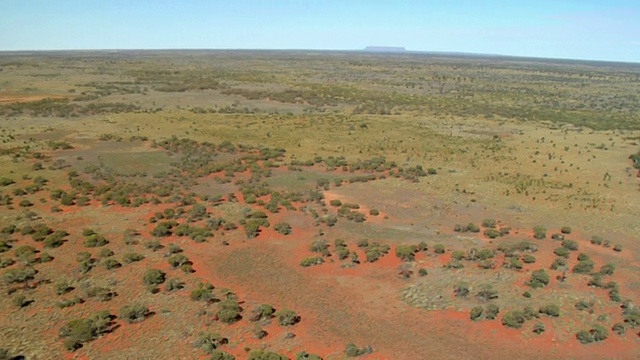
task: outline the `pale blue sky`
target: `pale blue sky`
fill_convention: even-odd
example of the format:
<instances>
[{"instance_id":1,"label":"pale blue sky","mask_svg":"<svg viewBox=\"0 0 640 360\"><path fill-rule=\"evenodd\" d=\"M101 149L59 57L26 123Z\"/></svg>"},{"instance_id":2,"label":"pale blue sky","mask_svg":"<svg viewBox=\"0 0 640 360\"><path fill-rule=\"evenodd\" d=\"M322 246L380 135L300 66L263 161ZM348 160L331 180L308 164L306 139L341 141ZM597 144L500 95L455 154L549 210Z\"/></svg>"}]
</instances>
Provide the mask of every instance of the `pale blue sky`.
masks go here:
<instances>
[{"instance_id":1,"label":"pale blue sky","mask_svg":"<svg viewBox=\"0 0 640 360\"><path fill-rule=\"evenodd\" d=\"M219 0L0 0L0 50L209 48L214 49L326 49L355 50L370 45L403 46L409 50L466 52L524 56L640 62L640 0L413 0L380 1L338 0Z\"/></svg>"}]
</instances>

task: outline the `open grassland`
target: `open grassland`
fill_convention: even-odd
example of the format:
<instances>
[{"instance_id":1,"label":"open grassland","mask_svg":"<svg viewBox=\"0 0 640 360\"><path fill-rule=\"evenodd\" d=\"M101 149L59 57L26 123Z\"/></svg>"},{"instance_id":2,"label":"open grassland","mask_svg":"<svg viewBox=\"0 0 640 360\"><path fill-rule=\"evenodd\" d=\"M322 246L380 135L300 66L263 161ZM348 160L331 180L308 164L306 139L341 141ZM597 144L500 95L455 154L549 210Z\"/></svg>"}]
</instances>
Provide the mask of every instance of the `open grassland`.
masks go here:
<instances>
[{"instance_id":1,"label":"open grassland","mask_svg":"<svg viewBox=\"0 0 640 360\"><path fill-rule=\"evenodd\" d=\"M639 353L640 295L637 155L640 138L640 65L628 64L410 54L392 55L321 52L134 51L128 52L0 53L0 317L0 350L32 359L83 358L341 359L522 358L634 358Z\"/></svg>"}]
</instances>

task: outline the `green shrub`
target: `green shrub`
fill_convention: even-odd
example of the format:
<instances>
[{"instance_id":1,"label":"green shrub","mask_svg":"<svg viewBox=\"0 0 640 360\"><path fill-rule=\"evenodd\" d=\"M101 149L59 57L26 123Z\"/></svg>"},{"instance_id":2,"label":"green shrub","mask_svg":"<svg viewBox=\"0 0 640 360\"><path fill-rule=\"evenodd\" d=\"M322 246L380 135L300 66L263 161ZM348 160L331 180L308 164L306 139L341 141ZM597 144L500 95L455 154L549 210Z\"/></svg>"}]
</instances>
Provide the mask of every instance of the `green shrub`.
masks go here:
<instances>
[{"instance_id":1,"label":"green shrub","mask_svg":"<svg viewBox=\"0 0 640 360\"><path fill-rule=\"evenodd\" d=\"M164 283L166 275L165 273L160 270L156 269L151 269L146 271L143 277L143 281L145 285L158 285Z\"/></svg>"},{"instance_id":2,"label":"green shrub","mask_svg":"<svg viewBox=\"0 0 640 360\"><path fill-rule=\"evenodd\" d=\"M497 224L496 220L492 219L484 219L482 222L482 226L488 228L494 228L498 225Z\"/></svg>"},{"instance_id":3,"label":"green shrub","mask_svg":"<svg viewBox=\"0 0 640 360\"><path fill-rule=\"evenodd\" d=\"M123 255L123 262L126 264L131 264L129 263L140 261L144 259L145 258L143 255L136 253L127 253Z\"/></svg>"},{"instance_id":4,"label":"green shrub","mask_svg":"<svg viewBox=\"0 0 640 360\"><path fill-rule=\"evenodd\" d=\"M554 254L560 257L567 258L569 258L570 254L569 250L563 247L560 247L554 250Z\"/></svg>"},{"instance_id":5,"label":"green shrub","mask_svg":"<svg viewBox=\"0 0 640 360\"><path fill-rule=\"evenodd\" d=\"M602 275L613 275L614 272L616 267L615 266L614 264L607 264L602 266L599 272Z\"/></svg>"},{"instance_id":6,"label":"green shrub","mask_svg":"<svg viewBox=\"0 0 640 360\"><path fill-rule=\"evenodd\" d=\"M526 254L522 256L522 261L527 264L535 263L536 262L536 258L534 256L527 254Z\"/></svg>"},{"instance_id":7,"label":"green shrub","mask_svg":"<svg viewBox=\"0 0 640 360\"><path fill-rule=\"evenodd\" d=\"M566 239L562 241L561 245L562 247L567 249L568 250L574 251L578 250L578 245L576 241L568 239Z\"/></svg>"},{"instance_id":8,"label":"green shrub","mask_svg":"<svg viewBox=\"0 0 640 360\"><path fill-rule=\"evenodd\" d=\"M396 256L402 260L406 262L414 261L415 259L415 254L417 251L417 247L414 245L398 245L395 252Z\"/></svg>"},{"instance_id":9,"label":"green shrub","mask_svg":"<svg viewBox=\"0 0 640 360\"><path fill-rule=\"evenodd\" d=\"M251 321L257 321L265 319L269 319L275 314L275 310L271 305L267 304L263 304L254 308L249 316L248 320Z\"/></svg>"},{"instance_id":10,"label":"green shrub","mask_svg":"<svg viewBox=\"0 0 640 360\"><path fill-rule=\"evenodd\" d=\"M12 298L12 302L15 306L20 308L25 307L31 303L31 301L27 299L26 295L22 294L18 295L16 295L16 296Z\"/></svg>"},{"instance_id":11,"label":"green shrub","mask_svg":"<svg viewBox=\"0 0 640 360\"><path fill-rule=\"evenodd\" d=\"M277 319L278 319L278 323L282 326L289 326L297 324L301 319L299 315L294 311L289 309L284 308L279 311L278 311L274 314Z\"/></svg>"},{"instance_id":12,"label":"green shrub","mask_svg":"<svg viewBox=\"0 0 640 360\"><path fill-rule=\"evenodd\" d=\"M595 342L603 341L603 340L607 339L608 335L608 331L604 326L597 324L596 324L592 330L590 332Z\"/></svg>"},{"instance_id":13,"label":"green shrub","mask_svg":"<svg viewBox=\"0 0 640 360\"><path fill-rule=\"evenodd\" d=\"M444 254L445 252L445 246L442 244L435 244L434 247L434 252L437 254Z\"/></svg>"},{"instance_id":14,"label":"green shrub","mask_svg":"<svg viewBox=\"0 0 640 360\"><path fill-rule=\"evenodd\" d=\"M554 270L558 270L563 267L565 267L567 266L567 262L565 258L559 257L560 258L556 258L550 267L550 269Z\"/></svg>"},{"instance_id":15,"label":"green shrub","mask_svg":"<svg viewBox=\"0 0 640 360\"><path fill-rule=\"evenodd\" d=\"M512 269L518 269L518 270L523 268L523 262L516 258L511 258L507 264L506 262L506 267Z\"/></svg>"},{"instance_id":16,"label":"green shrub","mask_svg":"<svg viewBox=\"0 0 640 360\"><path fill-rule=\"evenodd\" d=\"M303 351L296 354L296 360L322 360L322 357L318 355L307 353L309 352Z\"/></svg>"},{"instance_id":17,"label":"green shrub","mask_svg":"<svg viewBox=\"0 0 640 360\"><path fill-rule=\"evenodd\" d=\"M582 274L588 274L592 272L594 268L595 264L592 260L586 260L584 261L580 261L573 267L572 271L573 273Z\"/></svg>"},{"instance_id":18,"label":"green shrub","mask_svg":"<svg viewBox=\"0 0 640 360\"><path fill-rule=\"evenodd\" d=\"M104 258L110 257L114 255L114 252L111 250L107 248L104 248L100 250L98 254L99 257Z\"/></svg>"},{"instance_id":19,"label":"green shrub","mask_svg":"<svg viewBox=\"0 0 640 360\"><path fill-rule=\"evenodd\" d=\"M578 310L588 310L592 309L593 305L594 305L593 302L588 302L584 300L580 300L573 306Z\"/></svg>"},{"instance_id":20,"label":"green shrub","mask_svg":"<svg viewBox=\"0 0 640 360\"><path fill-rule=\"evenodd\" d=\"M485 230L484 235L488 237L489 238L494 239L502 235L500 231L496 229L491 228Z\"/></svg>"},{"instance_id":21,"label":"green shrub","mask_svg":"<svg viewBox=\"0 0 640 360\"><path fill-rule=\"evenodd\" d=\"M308 267L316 265L320 265L320 264L324 263L324 259L322 257L318 256L316 257L310 257L303 259L300 263L300 265L304 267Z\"/></svg>"},{"instance_id":22,"label":"green shrub","mask_svg":"<svg viewBox=\"0 0 640 360\"><path fill-rule=\"evenodd\" d=\"M536 323L534 326L532 331L536 334L541 334L546 330L544 324L542 323Z\"/></svg>"},{"instance_id":23,"label":"green shrub","mask_svg":"<svg viewBox=\"0 0 640 360\"><path fill-rule=\"evenodd\" d=\"M26 283L34 279L36 274L36 270L30 267L26 267L22 268L18 268L7 270L4 274L4 278L6 282L11 283Z\"/></svg>"},{"instance_id":24,"label":"green shrub","mask_svg":"<svg viewBox=\"0 0 640 360\"><path fill-rule=\"evenodd\" d=\"M466 227L466 231L474 233L478 233L480 232L480 228L476 225L472 223L469 223Z\"/></svg>"},{"instance_id":25,"label":"green shrub","mask_svg":"<svg viewBox=\"0 0 640 360\"><path fill-rule=\"evenodd\" d=\"M345 355L348 357L357 357L372 353L373 351L371 347L369 346L363 348L359 348L354 344L350 343L346 345L345 351Z\"/></svg>"},{"instance_id":26,"label":"green shrub","mask_svg":"<svg viewBox=\"0 0 640 360\"><path fill-rule=\"evenodd\" d=\"M231 324L236 322L241 318L240 313L235 309L227 308L223 308L217 311L217 318L222 322L227 324Z\"/></svg>"},{"instance_id":27,"label":"green shrub","mask_svg":"<svg viewBox=\"0 0 640 360\"><path fill-rule=\"evenodd\" d=\"M522 311L516 310L515 310L505 313L502 319L502 324L507 327L519 329L526 320L524 315Z\"/></svg>"},{"instance_id":28,"label":"green shrub","mask_svg":"<svg viewBox=\"0 0 640 360\"><path fill-rule=\"evenodd\" d=\"M103 263L106 269L109 270L119 268L123 265L120 262L115 259L111 258L106 258Z\"/></svg>"},{"instance_id":29,"label":"green shrub","mask_svg":"<svg viewBox=\"0 0 640 360\"><path fill-rule=\"evenodd\" d=\"M612 330L613 331L617 334L622 336L623 335L626 333L626 325L623 323L617 323L613 325Z\"/></svg>"},{"instance_id":30,"label":"green shrub","mask_svg":"<svg viewBox=\"0 0 640 360\"><path fill-rule=\"evenodd\" d=\"M539 313L545 314L553 317L557 317L560 316L560 310L558 306L554 304L548 304L543 306L539 308Z\"/></svg>"},{"instance_id":31,"label":"green shrub","mask_svg":"<svg viewBox=\"0 0 640 360\"><path fill-rule=\"evenodd\" d=\"M2 177L1 179L0 177L0 186L5 187L3 186L8 186L15 183L15 181L11 179L6 177Z\"/></svg>"},{"instance_id":32,"label":"green shrub","mask_svg":"<svg viewBox=\"0 0 640 360\"><path fill-rule=\"evenodd\" d=\"M584 344L588 344L594 342L594 338L590 332L586 330L582 330L577 333L576 332L576 337L580 343Z\"/></svg>"},{"instance_id":33,"label":"green shrub","mask_svg":"<svg viewBox=\"0 0 640 360\"><path fill-rule=\"evenodd\" d=\"M533 272L529 281L527 284L528 285L533 288L540 288L544 287L549 284L550 278L547 272L543 269L540 269Z\"/></svg>"},{"instance_id":34,"label":"green shrub","mask_svg":"<svg viewBox=\"0 0 640 360\"><path fill-rule=\"evenodd\" d=\"M174 255L169 257L167 261L168 261L171 266L175 269L181 267L182 265L190 263L190 261L188 257L183 254L176 254Z\"/></svg>"},{"instance_id":35,"label":"green shrub","mask_svg":"<svg viewBox=\"0 0 640 360\"><path fill-rule=\"evenodd\" d=\"M292 230L291 226L287 223L283 222L279 222L281 223L277 223L274 227L274 230L283 235L287 235L291 234Z\"/></svg>"},{"instance_id":36,"label":"green shrub","mask_svg":"<svg viewBox=\"0 0 640 360\"><path fill-rule=\"evenodd\" d=\"M87 247L93 248L94 247L100 247L108 244L109 242L104 236L97 234L94 234L87 236L84 242L84 246Z\"/></svg>"},{"instance_id":37,"label":"green shrub","mask_svg":"<svg viewBox=\"0 0 640 360\"><path fill-rule=\"evenodd\" d=\"M489 304L486 309L485 312L485 318L489 320L492 320L496 318L500 311L499 307L497 305L493 304Z\"/></svg>"},{"instance_id":38,"label":"green shrub","mask_svg":"<svg viewBox=\"0 0 640 360\"><path fill-rule=\"evenodd\" d=\"M579 261L585 261L590 260L590 258L587 254L583 253L579 253L581 254L578 254L577 259Z\"/></svg>"},{"instance_id":39,"label":"green shrub","mask_svg":"<svg viewBox=\"0 0 640 360\"><path fill-rule=\"evenodd\" d=\"M140 304L134 304L128 305L122 307L120 311L119 316L121 319L125 320L129 323L133 323L140 322L146 319L147 316L151 313L148 308L144 305Z\"/></svg>"},{"instance_id":40,"label":"green shrub","mask_svg":"<svg viewBox=\"0 0 640 360\"><path fill-rule=\"evenodd\" d=\"M228 343L228 340L217 333L206 331L208 332L201 332L198 336L197 340L194 342L194 346L200 348L207 353L212 354L221 346ZM223 357L222 359L227 360Z\"/></svg>"},{"instance_id":41,"label":"green shrub","mask_svg":"<svg viewBox=\"0 0 640 360\"><path fill-rule=\"evenodd\" d=\"M61 328L59 333L61 338L65 338L64 344L68 351L73 351L79 348L85 343L94 339L105 333L110 332L111 316L108 312L106 313L99 313L89 318L82 319L78 319L70 321Z\"/></svg>"},{"instance_id":42,"label":"green shrub","mask_svg":"<svg viewBox=\"0 0 640 360\"><path fill-rule=\"evenodd\" d=\"M287 356L278 354L273 352L269 352L264 350L254 350L249 353L249 355L248 360L289 360Z\"/></svg>"},{"instance_id":43,"label":"green shrub","mask_svg":"<svg viewBox=\"0 0 640 360\"><path fill-rule=\"evenodd\" d=\"M498 291L494 289L493 289L492 285L488 284L481 286L481 288L476 295L478 298L484 301L487 301L498 298Z\"/></svg>"},{"instance_id":44,"label":"green shrub","mask_svg":"<svg viewBox=\"0 0 640 360\"><path fill-rule=\"evenodd\" d=\"M482 316L484 310L481 306L477 306L473 308L472 309L470 313L470 319L475 321L476 320L480 319L481 315Z\"/></svg>"},{"instance_id":45,"label":"green shrub","mask_svg":"<svg viewBox=\"0 0 640 360\"><path fill-rule=\"evenodd\" d=\"M454 286L454 294L456 297L460 297L465 298L463 297L469 296L468 295L470 291L469 284L466 282L460 282Z\"/></svg>"},{"instance_id":46,"label":"green shrub","mask_svg":"<svg viewBox=\"0 0 640 360\"><path fill-rule=\"evenodd\" d=\"M67 281L60 281L55 284L55 288L57 295L62 295L74 290L74 287L70 285Z\"/></svg>"},{"instance_id":47,"label":"green shrub","mask_svg":"<svg viewBox=\"0 0 640 360\"><path fill-rule=\"evenodd\" d=\"M215 349L217 350L210 351L210 356L211 354L210 360L235 360L236 358L235 356L224 351Z\"/></svg>"},{"instance_id":48,"label":"green shrub","mask_svg":"<svg viewBox=\"0 0 640 360\"><path fill-rule=\"evenodd\" d=\"M571 227L565 226L561 228L561 233L564 234L570 234L572 231Z\"/></svg>"},{"instance_id":49,"label":"green shrub","mask_svg":"<svg viewBox=\"0 0 640 360\"><path fill-rule=\"evenodd\" d=\"M206 284L200 283L197 289L193 290L190 295L191 300L198 301L203 301L208 302L213 300L214 298L212 291L213 290L213 286L209 284Z\"/></svg>"},{"instance_id":50,"label":"green shrub","mask_svg":"<svg viewBox=\"0 0 640 360\"><path fill-rule=\"evenodd\" d=\"M165 285L165 290L169 292L183 289L185 284L181 280L174 278L168 280Z\"/></svg>"},{"instance_id":51,"label":"green shrub","mask_svg":"<svg viewBox=\"0 0 640 360\"><path fill-rule=\"evenodd\" d=\"M157 240L150 240L146 242L145 241L144 246L145 248L150 249L155 252L156 251L163 248L163 245Z\"/></svg>"},{"instance_id":52,"label":"green shrub","mask_svg":"<svg viewBox=\"0 0 640 360\"><path fill-rule=\"evenodd\" d=\"M533 238L541 240L541 239L545 239L547 235L546 234L547 229L545 227L541 226L535 226L533 230L534 232Z\"/></svg>"}]
</instances>

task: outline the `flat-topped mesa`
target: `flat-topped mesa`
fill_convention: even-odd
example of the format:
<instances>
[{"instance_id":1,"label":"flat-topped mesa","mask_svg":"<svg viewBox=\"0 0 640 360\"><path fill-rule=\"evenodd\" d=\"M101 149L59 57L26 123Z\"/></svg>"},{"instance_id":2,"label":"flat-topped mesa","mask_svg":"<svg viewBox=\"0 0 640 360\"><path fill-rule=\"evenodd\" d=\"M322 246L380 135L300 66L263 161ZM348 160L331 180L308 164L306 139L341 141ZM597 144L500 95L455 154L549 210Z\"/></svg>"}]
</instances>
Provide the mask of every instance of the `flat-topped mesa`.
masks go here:
<instances>
[{"instance_id":1,"label":"flat-topped mesa","mask_svg":"<svg viewBox=\"0 0 640 360\"><path fill-rule=\"evenodd\" d=\"M403 47L382 46L367 46L364 50L364 51L373 52L404 52L407 50Z\"/></svg>"}]
</instances>

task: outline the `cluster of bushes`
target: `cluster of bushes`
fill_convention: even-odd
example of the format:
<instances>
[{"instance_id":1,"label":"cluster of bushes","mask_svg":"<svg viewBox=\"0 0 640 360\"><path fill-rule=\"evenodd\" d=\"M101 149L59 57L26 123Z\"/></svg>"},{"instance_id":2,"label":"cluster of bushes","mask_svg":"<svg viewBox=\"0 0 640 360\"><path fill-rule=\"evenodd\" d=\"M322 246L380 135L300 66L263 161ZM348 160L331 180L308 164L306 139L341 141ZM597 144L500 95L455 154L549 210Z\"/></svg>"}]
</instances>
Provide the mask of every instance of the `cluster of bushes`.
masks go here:
<instances>
[{"instance_id":1,"label":"cluster of bushes","mask_svg":"<svg viewBox=\"0 0 640 360\"><path fill-rule=\"evenodd\" d=\"M85 229L82 234L85 237L84 246L93 248L94 247L101 247L107 245L109 242L105 237L95 232L94 230L90 229Z\"/></svg>"},{"instance_id":2,"label":"cluster of bushes","mask_svg":"<svg viewBox=\"0 0 640 360\"><path fill-rule=\"evenodd\" d=\"M496 319L498 314L499 314L500 310L498 306L494 304L488 304L485 309L481 306L477 306L473 308L470 313L470 319L475 321L483 319L491 320Z\"/></svg>"},{"instance_id":3,"label":"cluster of bushes","mask_svg":"<svg viewBox=\"0 0 640 360\"><path fill-rule=\"evenodd\" d=\"M455 224L453 230L456 232L466 233L467 232L475 233L479 233L481 229L475 224L474 223L470 223L465 226L466 225Z\"/></svg>"},{"instance_id":4,"label":"cluster of bushes","mask_svg":"<svg viewBox=\"0 0 640 360\"><path fill-rule=\"evenodd\" d=\"M359 261L358 256L356 252L351 252L348 248L346 242L342 239L336 239L334 242L335 253L337 254L339 260L344 260L350 258L352 264L356 264L360 262Z\"/></svg>"},{"instance_id":5,"label":"cluster of bushes","mask_svg":"<svg viewBox=\"0 0 640 360\"><path fill-rule=\"evenodd\" d=\"M608 329L603 326L597 323L592 329L588 330L582 330L576 333L576 337L581 344L587 344L595 342L599 342L607 339L608 335Z\"/></svg>"},{"instance_id":6,"label":"cluster of bushes","mask_svg":"<svg viewBox=\"0 0 640 360\"><path fill-rule=\"evenodd\" d=\"M385 255L390 251L390 247L385 244L380 244L376 242L371 242L366 239L358 241L357 246L361 248L365 251L366 261L369 262L374 262L376 261Z\"/></svg>"},{"instance_id":7,"label":"cluster of bushes","mask_svg":"<svg viewBox=\"0 0 640 360\"><path fill-rule=\"evenodd\" d=\"M508 312L504 314L501 321L504 326L507 327L519 329L527 321L539 317L539 313L542 313L542 307L538 313L537 311L530 307L526 307L522 310L513 310Z\"/></svg>"},{"instance_id":8,"label":"cluster of bushes","mask_svg":"<svg viewBox=\"0 0 640 360\"><path fill-rule=\"evenodd\" d=\"M187 236L196 242L201 243L214 236L208 227L209 226L203 227L193 226L186 224L179 224L173 229L173 233L177 236ZM155 234L152 235L156 236Z\"/></svg>"},{"instance_id":9,"label":"cluster of bushes","mask_svg":"<svg viewBox=\"0 0 640 360\"><path fill-rule=\"evenodd\" d=\"M113 321L114 316L107 311L102 311L88 318L76 319L67 323L60 329L59 333L60 337L64 338L64 345L67 350L73 351L81 347L85 343L95 339L104 334L111 332L113 328Z\"/></svg>"},{"instance_id":10,"label":"cluster of bushes","mask_svg":"<svg viewBox=\"0 0 640 360\"><path fill-rule=\"evenodd\" d=\"M603 246L607 248L611 247L612 245L610 241L599 236L593 236L591 240L591 244ZM613 250L619 252L623 250L622 246L623 245L617 244L613 246Z\"/></svg>"}]
</instances>

